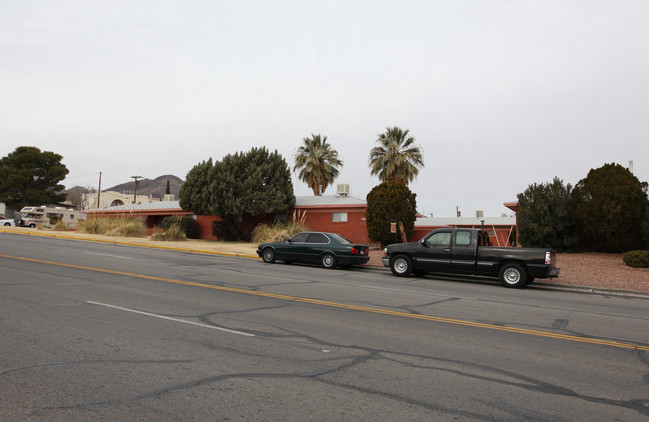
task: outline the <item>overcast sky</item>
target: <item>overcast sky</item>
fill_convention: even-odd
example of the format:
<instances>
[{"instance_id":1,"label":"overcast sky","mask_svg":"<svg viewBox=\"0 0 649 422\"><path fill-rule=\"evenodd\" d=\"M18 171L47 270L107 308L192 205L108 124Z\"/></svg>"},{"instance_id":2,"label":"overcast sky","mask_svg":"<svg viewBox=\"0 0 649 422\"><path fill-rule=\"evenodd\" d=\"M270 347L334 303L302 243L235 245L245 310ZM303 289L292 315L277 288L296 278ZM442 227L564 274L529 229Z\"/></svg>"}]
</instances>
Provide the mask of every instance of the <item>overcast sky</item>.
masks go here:
<instances>
[{"instance_id":1,"label":"overcast sky","mask_svg":"<svg viewBox=\"0 0 649 422\"><path fill-rule=\"evenodd\" d=\"M501 203L513 200L531 184L550 182L556 176L574 185L592 169L613 162L626 166L633 159L635 175L642 181L649 180L649 0L375 1L228 1L112 0L106 1L0 0L0 157L25 144L61 154L70 173L63 184L97 187L100 170L103 188L130 181L135 174L151 179L169 173L184 178L194 164L263 145L282 154L290 165L302 139L312 133L324 135L345 161L337 183L349 183L352 195L363 199L380 180L370 175L367 160L379 134L391 125L407 129L424 151L425 167L410 187L417 195L418 210L426 215L453 216L457 205L464 216L474 216L477 209L492 217L510 212ZM295 195L313 195L310 190L293 176ZM324 193L335 194L335 185Z\"/></svg>"}]
</instances>

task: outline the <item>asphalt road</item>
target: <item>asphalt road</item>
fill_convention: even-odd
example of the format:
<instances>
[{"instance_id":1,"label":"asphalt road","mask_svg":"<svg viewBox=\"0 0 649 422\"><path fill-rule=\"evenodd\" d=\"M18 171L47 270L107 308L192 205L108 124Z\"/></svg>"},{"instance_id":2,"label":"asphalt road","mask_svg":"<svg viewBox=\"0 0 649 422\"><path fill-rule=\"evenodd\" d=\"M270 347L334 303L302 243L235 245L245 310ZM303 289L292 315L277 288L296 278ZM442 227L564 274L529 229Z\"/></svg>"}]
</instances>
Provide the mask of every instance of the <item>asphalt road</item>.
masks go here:
<instances>
[{"instance_id":1,"label":"asphalt road","mask_svg":"<svg viewBox=\"0 0 649 422\"><path fill-rule=\"evenodd\" d=\"M22 421L93 420L227 421L434 420L491 421L645 421L649 419L649 297L611 296L538 289L510 290L492 282L440 280L433 277L400 279L380 270L331 270L299 265L267 264L254 260L0 233L0 420Z\"/></svg>"}]
</instances>

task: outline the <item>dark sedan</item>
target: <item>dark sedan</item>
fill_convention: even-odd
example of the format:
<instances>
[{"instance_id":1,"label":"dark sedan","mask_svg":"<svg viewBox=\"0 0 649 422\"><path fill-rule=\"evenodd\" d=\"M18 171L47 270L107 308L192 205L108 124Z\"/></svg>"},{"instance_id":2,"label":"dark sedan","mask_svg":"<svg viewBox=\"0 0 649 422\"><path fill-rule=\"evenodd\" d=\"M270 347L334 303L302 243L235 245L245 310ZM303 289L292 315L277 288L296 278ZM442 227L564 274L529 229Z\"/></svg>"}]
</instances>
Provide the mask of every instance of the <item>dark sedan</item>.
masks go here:
<instances>
[{"instance_id":1,"label":"dark sedan","mask_svg":"<svg viewBox=\"0 0 649 422\"><path fill-rule=\"evenodd\" d=\"M333 268L338 265L342 267L366 264L369 260L369 249L367 245L353 243L336 233L313 232L300 232L284 242L275 242L260 244L256 253L267 263L272 263L278 260L289 263L298 262L320 264L325 268Z\"/></svg>"}]
</instances>

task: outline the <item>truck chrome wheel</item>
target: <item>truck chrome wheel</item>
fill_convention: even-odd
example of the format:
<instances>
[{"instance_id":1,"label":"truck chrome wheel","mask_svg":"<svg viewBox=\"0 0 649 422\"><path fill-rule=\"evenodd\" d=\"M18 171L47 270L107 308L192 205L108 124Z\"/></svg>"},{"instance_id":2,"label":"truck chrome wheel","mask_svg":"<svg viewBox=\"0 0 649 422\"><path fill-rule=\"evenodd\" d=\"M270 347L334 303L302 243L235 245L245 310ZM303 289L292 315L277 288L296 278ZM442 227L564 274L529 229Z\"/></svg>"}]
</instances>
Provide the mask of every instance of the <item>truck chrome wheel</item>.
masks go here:
<instances>
[{"instance_id":1,"label":"truck chrome wheel","mask_svg":"<svg viewBox=\"0 0 649 422\"><path fill-rule=\"evenodd\" d=\"M399 260L395 260L394 264L395 270L396 271L399 273L403 273L408 269L408 265L406 261L403 259L397 259Z\"/></svg>"},{"instance_id":2,"label":"truck chrome wheel","mask_svg":"<svg viewBox=\"0 0 649 422\"><path fill-rule=\"evenodd\" d=\"M410 275L413 269L412 266L412 262L408 256L404 255L398 255L391 260L390 266L391 270L394 275L405 277Z\"/></svg>"},{"instance_id":3,"label":"truck chrome wheel","mask_svg":"<svg viewBox=\"0 0 649 422\"><path fill-rule=\"evenodd\" d=\"M521 278L520 274L517 270L513 268L509 268L504 272L503 276L505 280L508 284L514 284L518 282Z\"/></svg>"},{"instance_id":4,"label":"truck chrome wheel","mask_svg":"<svg viewBox=\"0 0 649 422\"><path fill-rule=\"evenodd\" d=\"M501 283L506 287L519 288L524 287L527 283L527 276L525 270L521 265L513 263L502 266L499 276Z\"/></svg>"}]
</instances>

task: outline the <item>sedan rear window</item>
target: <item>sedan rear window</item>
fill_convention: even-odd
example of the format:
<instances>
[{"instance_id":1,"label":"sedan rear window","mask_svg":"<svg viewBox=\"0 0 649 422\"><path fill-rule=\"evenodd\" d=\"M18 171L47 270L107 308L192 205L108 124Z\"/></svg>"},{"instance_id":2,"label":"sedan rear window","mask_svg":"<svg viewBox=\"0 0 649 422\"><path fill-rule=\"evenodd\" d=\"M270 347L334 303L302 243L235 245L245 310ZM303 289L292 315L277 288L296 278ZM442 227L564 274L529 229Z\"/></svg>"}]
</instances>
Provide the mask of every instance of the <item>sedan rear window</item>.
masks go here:
<instances>
[{"instance_id":1,"label":"sedan rear window","mask_svg":"<svg viewBox=\"0 0 649 422\"><path fill-rule=\"evenodd\" d=\"M329 239L324 235L320 233L310 233L307 240L308 243L313 243L324 244L329 243Z\"/></svg>"}]
</instances>

